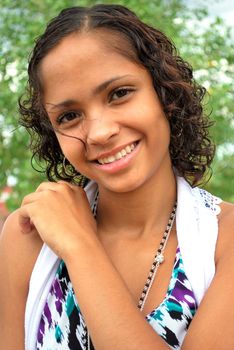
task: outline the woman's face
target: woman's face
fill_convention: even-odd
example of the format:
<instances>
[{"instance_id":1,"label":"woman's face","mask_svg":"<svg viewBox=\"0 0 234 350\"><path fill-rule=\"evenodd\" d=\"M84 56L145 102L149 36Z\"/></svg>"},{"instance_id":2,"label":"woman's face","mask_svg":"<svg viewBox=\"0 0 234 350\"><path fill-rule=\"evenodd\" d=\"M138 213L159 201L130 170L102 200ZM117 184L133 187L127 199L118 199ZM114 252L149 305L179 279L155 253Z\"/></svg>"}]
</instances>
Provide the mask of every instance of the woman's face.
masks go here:
<instances>
[{"instance_id":1,"label":"woman's face","mask_svg":"<svg viewBox=\"0 0 234 350\"><path fill-rule=\"evenodd\" d=\"M156 93L153 87L151 76L146 69L128 59L106 45L104 40L96 33L87 33L85 34L72 34L62 40L42 61L40 71L42 80L44 104L54 128L60 131L56 133L59 142L64 155L74 166L79 172L96 181L104 189L117 192L125 192L134 190L141 186L154 177L165 176L172 169L168 150L170 139L169 126ZM69 135L82 139L82 141L64 135Z\"/></svg>"}]
</instances>

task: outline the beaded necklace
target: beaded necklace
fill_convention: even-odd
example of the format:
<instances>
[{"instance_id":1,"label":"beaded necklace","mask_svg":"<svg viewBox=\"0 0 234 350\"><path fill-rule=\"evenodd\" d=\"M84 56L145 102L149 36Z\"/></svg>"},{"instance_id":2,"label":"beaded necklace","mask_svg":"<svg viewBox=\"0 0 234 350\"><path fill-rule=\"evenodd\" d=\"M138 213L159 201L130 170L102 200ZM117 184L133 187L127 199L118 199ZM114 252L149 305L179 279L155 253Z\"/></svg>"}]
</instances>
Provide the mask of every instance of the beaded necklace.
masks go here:
<instances>
[{"instance_id":1,"label":"beaded necklace","mask_svg":"<svg viewBox=\"0 0 234 350\"><path fill-rule=\"evenodd\" d=\"M171 232L174 222L176 216L177 202L175 202L175 204L171 213L164 233L158 249L156 251L152 265L150 270L145 284L140 298L138 304L138 308L142 311L143 311L145 304L151 288L153 284L158 268L164 261L164 254L163 254ZM93 205L92 209L94 217L96 218L97 206L98 195L98 191L97 191ZM89 333L87 328L87 345L86 350L91 350L91 343Z\"/></svg>"}]
</instances>

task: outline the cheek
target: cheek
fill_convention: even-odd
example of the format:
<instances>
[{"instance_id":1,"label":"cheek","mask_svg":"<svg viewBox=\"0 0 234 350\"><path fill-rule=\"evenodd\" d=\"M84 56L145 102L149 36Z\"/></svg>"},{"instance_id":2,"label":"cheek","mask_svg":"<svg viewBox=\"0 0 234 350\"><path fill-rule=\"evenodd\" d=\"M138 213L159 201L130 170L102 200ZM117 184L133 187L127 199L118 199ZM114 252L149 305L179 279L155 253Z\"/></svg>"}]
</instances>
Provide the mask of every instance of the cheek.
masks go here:
<instances>
[{"instance_id":1,"label":"cheek","mask_svg":"<svg viewBox=\"0 0 234 350\"><path fill-rule=\"evenodd\" d=\"M134 119L133 123L136 129L140 130L145 134L147 134L150 139L152 138L156 138L159 140L163 139L164 140L170 142L170 128L169 123L165 115L161 109L157 108L141 108L141 111L137 113Z\"/></svg>"},{"instance_id":2,"label":"cheek","mask_svg":"<svg viewBox=\"0 0 234 350\"><path fill-rule=\"evenodd\" d=\"M159 115L155 116L149 120L146 119L146 122L148 122L147 126L146 133L148 132L148 142L149 146L156 150L160 153L161 152L163 154L169 150L170 140L170 128L169 123L164 114Z\"/></svg>"},{"instance_id":3,"label":"cheek","mask_svg":"<svg viewBox=\"0 0 234 350\"><path fill-rule=\"evenodd\" d=\"M84 158L85 152L85 148L82 142L77 139L72 138L68 136L66 136L59 135L57 138L60 145L60 147L65 157L72 163L76 162L76 160L80 160Z\"/></svg>"}]
</instances>

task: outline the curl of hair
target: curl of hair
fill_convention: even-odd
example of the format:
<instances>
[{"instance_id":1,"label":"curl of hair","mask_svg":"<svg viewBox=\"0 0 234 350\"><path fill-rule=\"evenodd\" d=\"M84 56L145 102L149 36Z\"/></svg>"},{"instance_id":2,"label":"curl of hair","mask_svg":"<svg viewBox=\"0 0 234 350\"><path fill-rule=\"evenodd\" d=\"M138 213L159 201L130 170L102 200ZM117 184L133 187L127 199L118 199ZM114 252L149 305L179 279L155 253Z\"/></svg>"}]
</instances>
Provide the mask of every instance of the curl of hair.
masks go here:
<instances>
[{"instance_id":1,"label":"curl of hair","mask_svg":"<svg viewBox=\"0 0 234 350\"><path fill-rule=\"evenodd\" d=\"M108 31L126 43L124 49L121 44L113 48L146 68L152 76L153 85L158 96L170 125L171 136L170 143L170 153L172 164L177 175L182 176L193 185L198 184L203 179L206 172L209 168L214 156L214 146L209 137L208 129L212 124L203 111L202 101L206 91L194 80L191 66L181 58L172 42L160 31L140 21L132 11L120 5L96 5L90 8L84 7L73 7L64 10L48 24L44 34L37 39L36 43L29 62L28 72L29 78L27 92L27 96L19 99L20 122L29 132L31 136L31 145L33 156L46 162L46 174L49 180L62 179L66 181L80 181L80 173L71 166L69 172L65 171L62 165L64 157L42 102L43 88L40 81L39 70L40 64L47 53L65 37L73 32L84 32L102 30Z\"/></svg>"}]
</instances>

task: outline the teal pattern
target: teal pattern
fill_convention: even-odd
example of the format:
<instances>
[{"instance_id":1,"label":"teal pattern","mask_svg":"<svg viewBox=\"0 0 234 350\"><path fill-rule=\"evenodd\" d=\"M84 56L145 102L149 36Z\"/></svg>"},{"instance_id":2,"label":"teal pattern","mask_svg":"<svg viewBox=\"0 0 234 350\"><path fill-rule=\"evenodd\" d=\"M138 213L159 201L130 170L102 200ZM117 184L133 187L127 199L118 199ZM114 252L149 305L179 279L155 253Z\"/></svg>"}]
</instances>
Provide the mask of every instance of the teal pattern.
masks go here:
<instances>
[{"instance_id":1,"label":"teal pattern","mask_svg":"<svg viewBox=\"0 0 234 350\"><path fill-rule=\"evenodd\" d=\"M185 273L181 254L178 247L176 254L175 262L169 286L165 297L161 304L147 316L147 320L149 323L155 330L168 344L173 349L180 349L184 338L187 332L189 326L194 316L198 306L190 284Z\"/></svg>"},{"instance_id":2,"label":"teal pattern","mask_svg":"<svg viewBox=\"0 0 234 350\"><path fill-rule=\"evenodd\" d=\"M61 261L45 305L38 330L37 343L37 350L86 350L87 340L87 330L84 319L80 310L65 264ZM178 247L169 286L165 297L160 305L147 315L146 319L153 328L165 341L171 349L180 349L184 338L193 317L197 309L197 305L193 291L185 273L180 249ZM90 349L94 349L92 343Z\"/></svg>"}]
</instances>

